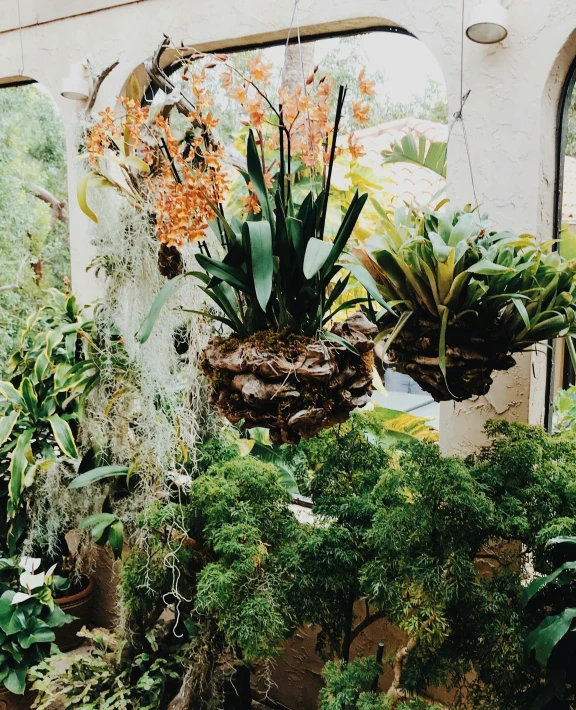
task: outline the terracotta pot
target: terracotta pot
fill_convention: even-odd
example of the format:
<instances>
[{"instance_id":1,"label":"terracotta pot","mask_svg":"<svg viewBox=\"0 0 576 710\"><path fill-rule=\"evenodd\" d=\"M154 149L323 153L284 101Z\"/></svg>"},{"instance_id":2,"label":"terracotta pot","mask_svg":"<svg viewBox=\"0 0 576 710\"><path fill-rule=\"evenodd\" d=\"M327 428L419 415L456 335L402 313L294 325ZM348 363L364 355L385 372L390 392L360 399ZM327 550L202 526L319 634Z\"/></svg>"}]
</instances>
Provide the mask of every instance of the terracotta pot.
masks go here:
<instances>
[{"instance_id":1,"label":"terracotta pot","mask_svg":"<svg viewBox=\"0 0 576 710\"><path fill-rule=\"evenodd\" d=\"M0 710L29 710L31 709L36 697L36 692L31 689L27 689L24 695L17 695L10 692L4 688L0 689Z\"/></svg>"},{"instance_id":2,"label":"terracotta pot","mask_svg":"<svg viewBox=\"0 0 576 710\"><path fill-rule=\"evenodd\" d=\"M64 612L76 617L72 622L54 630L56 638L56 643L61 651L66 651L76 648L82 643L82 639L76 635L84 626L88 626L92 621L92 615L96 586L92 578L88 578L85 588L74 594L58 598L55 600Z\"/></svg>"}]
</instances>

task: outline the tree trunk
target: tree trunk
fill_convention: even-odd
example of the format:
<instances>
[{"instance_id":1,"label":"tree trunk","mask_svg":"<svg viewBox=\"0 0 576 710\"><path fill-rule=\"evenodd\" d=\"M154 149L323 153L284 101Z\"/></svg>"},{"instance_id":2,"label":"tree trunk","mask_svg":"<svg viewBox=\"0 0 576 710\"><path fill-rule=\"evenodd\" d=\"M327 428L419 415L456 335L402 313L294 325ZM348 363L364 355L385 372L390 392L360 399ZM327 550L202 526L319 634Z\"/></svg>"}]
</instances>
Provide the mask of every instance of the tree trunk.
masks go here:
<instances>
[{"instance_id":1,"label":"tree trunk","mask_svg":"<svg viewBox=\"0 0 576 710\"><path fill-rule=\"evenodd\" d=\"M306 42L301 44L295 43L287 45L284 57L284 64L282 74L282 86L288 88L291 93L302 87L305 83L307 78L312 74L314 67L315 42Z\"/></svg>"}]
</instances>

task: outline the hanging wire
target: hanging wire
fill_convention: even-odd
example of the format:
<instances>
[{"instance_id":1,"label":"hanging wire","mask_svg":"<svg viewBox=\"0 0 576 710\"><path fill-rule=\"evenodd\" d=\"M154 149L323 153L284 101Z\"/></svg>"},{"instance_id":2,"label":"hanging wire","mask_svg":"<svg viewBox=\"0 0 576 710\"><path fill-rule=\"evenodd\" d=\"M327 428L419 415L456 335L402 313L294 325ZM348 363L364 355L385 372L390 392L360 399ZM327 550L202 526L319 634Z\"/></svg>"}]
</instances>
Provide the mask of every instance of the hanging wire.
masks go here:
<instances>
[{"instance_id":1,"label":"hanging wire","mask_svg":"<svg viewBox=\"0 0 576 710\"><path fill-rule=\"evenodd\" d=\"M475 183L469 140L466 129L463 113L464 106L471 93L471 89L464 93L464 52L465 30L465 0L462 0L461 23L461 29L460 66L460 107L453 115L453 119L449 126L446 145L448 146L456 123L460 122L462 126L462 130L466 151L474 200L479 212L481 205L478 199Z\"/></svg>"}]
</instances>

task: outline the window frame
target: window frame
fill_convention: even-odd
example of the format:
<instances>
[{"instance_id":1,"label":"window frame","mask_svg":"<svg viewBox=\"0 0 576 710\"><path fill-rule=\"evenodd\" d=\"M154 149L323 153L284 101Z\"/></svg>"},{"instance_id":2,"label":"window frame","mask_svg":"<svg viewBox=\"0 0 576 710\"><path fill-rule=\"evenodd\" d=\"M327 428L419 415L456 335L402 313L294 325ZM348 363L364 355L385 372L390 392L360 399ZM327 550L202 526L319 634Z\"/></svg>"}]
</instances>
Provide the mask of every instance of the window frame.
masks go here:
<instances>
[{"instance_id":1,"label":"window frame","mask_svg":"<svg viewBox=\"0 0 576 710\"><path fill-rule=\"evenodd\" d=\"M556 126L556 156L554 194L553 239L559 239L562 227L562 213L564 178L564 164L566 151L568 115L571 98L576 86L576 56L571 63L563 84L558 104ZM576 375L566 348L565 342L558 341L555 346L552 341L548 341L549 348L547 353L545 406L544 426L549 433L553 433L553 420L554 402L557 394L554 387L557 375L557 361L558 349L562 348L564 352L561 381L563 389L576 380ZM554 246L555 251L560 248L557 241Z\"/></svg>"}]
</instances>

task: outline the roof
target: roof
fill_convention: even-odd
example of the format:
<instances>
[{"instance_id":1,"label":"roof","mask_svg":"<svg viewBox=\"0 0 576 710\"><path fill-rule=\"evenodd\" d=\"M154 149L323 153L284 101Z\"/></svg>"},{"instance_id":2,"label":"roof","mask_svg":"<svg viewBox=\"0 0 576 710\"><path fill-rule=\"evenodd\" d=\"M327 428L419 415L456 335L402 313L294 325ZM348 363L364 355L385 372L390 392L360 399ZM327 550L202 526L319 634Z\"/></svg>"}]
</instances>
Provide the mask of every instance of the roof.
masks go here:
<instances>
[{"instance_id":1,"label":"roof","mask_svg":"<svg viewBox=\"0 0 576 710\"><path fill-rule=\"evenodd\" d=\"M354 135L367 154L379 154L384 150L389 150L394 142L398 142L406 135L411 133L417 140L421 135L431 142L447 141L448 125L412 117L408 117L356 131ZM392 203L400 201L415 202L422 205L428 203L445 184L445 180L428 169L409 163L393 163L388 165L387 173L391 179L390 190L393 194ZM576 224L576 158L566 155L564 169L562 221Z\"/></svg>"}]
</instances>

